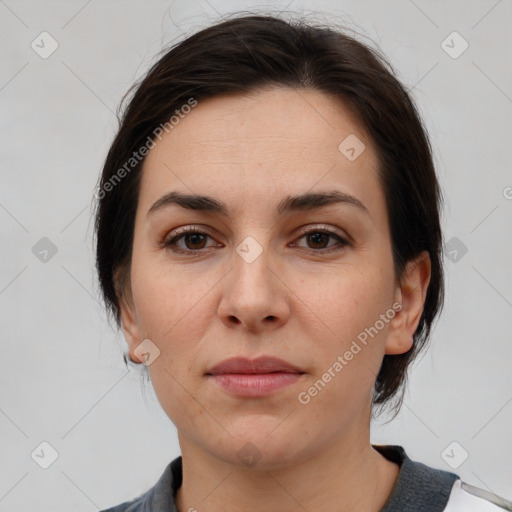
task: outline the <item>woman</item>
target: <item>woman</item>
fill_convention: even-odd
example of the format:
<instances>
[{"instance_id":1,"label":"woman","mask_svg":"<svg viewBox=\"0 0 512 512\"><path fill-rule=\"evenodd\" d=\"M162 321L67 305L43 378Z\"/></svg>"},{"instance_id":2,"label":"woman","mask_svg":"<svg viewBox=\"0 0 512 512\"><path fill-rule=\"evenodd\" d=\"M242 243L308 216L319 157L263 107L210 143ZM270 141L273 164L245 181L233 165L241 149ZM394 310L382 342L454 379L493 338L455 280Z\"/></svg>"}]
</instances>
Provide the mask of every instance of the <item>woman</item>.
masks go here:
<instances>
[{"instance_id":1,"label":"woman","mask_svg":"<svg viewBox=\"0 0 512 512\"><path fill-rule=\"evenodd\" d=\"M263 16L240 16L198 32L172 48L153 67L134 91L106 160L97 195L97 268L106 305L125 334L131 361L145 365L162 408L176 426L182 455L170 463L157 484L143 495L108 511L250 511L255 510L473 511L512 510L510 503L461 482L459 476L411 461L401 446L375 446L370 444L370 418L376 408L400 406L408 366L425 344L443 300L442 241L439 218L440 193L427 136L415 107L384 59L368 47L337 31Z\"/></svg>"}]
</instances>

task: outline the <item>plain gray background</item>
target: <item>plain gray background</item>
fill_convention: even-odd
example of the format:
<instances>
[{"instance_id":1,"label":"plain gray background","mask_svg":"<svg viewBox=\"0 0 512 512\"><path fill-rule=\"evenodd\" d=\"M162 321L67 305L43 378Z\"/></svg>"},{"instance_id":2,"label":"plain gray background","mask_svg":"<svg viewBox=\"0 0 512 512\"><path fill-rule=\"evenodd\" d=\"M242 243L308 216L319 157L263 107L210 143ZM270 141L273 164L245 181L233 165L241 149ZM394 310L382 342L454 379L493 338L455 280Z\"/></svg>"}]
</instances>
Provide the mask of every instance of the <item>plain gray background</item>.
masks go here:
<instances>
[{"instance_id":1,"label":"plain gray background","mask_svg":"<svg viewBox=\"0 0 512 512\"><path fill-rule=\"evenodd\" d=\"M95 275L92 238L91 199L102 163L117 126L114 114L123 93L150 65L164 46L213 22L235 10L306 15L336 21L374 40L389 58L417 102L431 136L446 204L442 221L447 245L446 271L447 289L445 310L434 331L428 353L412 368L409 389L400 415L387 425L381 420L372 426L373 443L404 445L410 457L441 469L452 470L468 482L512 500L512 340L512 268L510 264L512 205L511 141L512 73L510 62L512 7L511 1L353 1L229 2L224 0L126 1L46 1L0 0L0 94L2 131L0 209L1 268L0 275L1 346L0 363L0 511L93 511L133 498L154 484L170 460L179 454L175 428L160 408L149 383L142 389L137 371L127 372L121 359L125 340L108 325L99 297ZM59 455L46 470L39 465L51 462L52 451L47 442ZM45 59L40 53L51 50L52 38L59 47Z\"/></svg>"}]
</instances>

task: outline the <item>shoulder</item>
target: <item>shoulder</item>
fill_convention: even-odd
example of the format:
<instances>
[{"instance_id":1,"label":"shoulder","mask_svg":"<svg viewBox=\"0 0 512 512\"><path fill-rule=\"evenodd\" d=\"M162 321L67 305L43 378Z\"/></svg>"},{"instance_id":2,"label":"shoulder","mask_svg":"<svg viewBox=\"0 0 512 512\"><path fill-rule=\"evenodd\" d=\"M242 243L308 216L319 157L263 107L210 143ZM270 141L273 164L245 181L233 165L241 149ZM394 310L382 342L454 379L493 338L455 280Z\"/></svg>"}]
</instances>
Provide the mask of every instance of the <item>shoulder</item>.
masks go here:
<instances>
[{"instance_id":1,"label":"shoulder","mask_svg":"<svg viewBox=\"0 0 512 512\"><path fill-rule=\"evenodd\" d=\"M444 512L497 512L512 511L512 502L506 500L494 494L468 484L459 479L454 484L452 488L448 503Z\"/></svg>"},{"instance_id":2,"label":"shoulder","mask_svg":"<svg viewBox=\"0 0 512 512\"><path fill-rule=\"evenodd\" d=\"M155 485L143 494L131 500L101 511L99 512L178 512L175 506L174 497L177 489L181 486L182 480L182 458L179 456L168 464L163 473Z\"/></svg>"},{"instance_id":3,"label":"shoulder","mask_svg":"<svg viewBox=\"0 0 512 512\"><path fill-rule=\"evenodd\" d=\"M145 510L144 505L144 495L138 498L115 506L101 511L99 512L141 512Z\"/></svg>"},{"instance_id":4,"label":"shoulder","mask_svg":"<svg viewBox=\"0 0 512 512\"><path fill-rule=\"evenodd\" d=\"M493 494L463 482L457 474L425 465L409 458L403 448L397 445L372 445L384 456L400 466L399 474L393 490L388 500L380 512L497 512L512 511L512 503Z\"/></svg>"}]
</instances>

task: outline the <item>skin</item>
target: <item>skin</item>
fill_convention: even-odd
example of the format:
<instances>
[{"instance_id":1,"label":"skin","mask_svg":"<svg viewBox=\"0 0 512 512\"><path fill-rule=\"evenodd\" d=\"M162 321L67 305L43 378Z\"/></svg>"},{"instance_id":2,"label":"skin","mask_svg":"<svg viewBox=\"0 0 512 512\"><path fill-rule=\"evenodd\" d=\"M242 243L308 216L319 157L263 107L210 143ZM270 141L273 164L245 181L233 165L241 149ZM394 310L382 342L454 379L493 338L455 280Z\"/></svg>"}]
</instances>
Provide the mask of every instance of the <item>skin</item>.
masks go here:
<instances>
[{"instance_id":1,"label":"skin","mask_svg":"<svg viewBox=\"0 0 512 512\"><path fill-rule=\"evenodd\" d=\"M383 191L377 176L378 160L372 141L340 101L316 90L267 88L247 95L223 96L201 102L150 150L144 163L135 228L130 281L131 285L121 305L123 329L133 361L141 361L134 351L143 339L151 339L161 353L147 368L158 400L177 429L183 460L183 483L176 496L179 510L225 510L250 511L357 510L378 511L389 497L400 468L380 455L370 444L371 391L384 355L409 351L422 311L430 275L430 262L427 252L410 262L401 284L394 275L388 219ZM267 397L238 398L217 387L204 373L216 363L233 356L257 357L264 354L283 358L305 371L298 382ZM301 404L296 397L319 380L365 328L373 325L397 301L403 307L308 404ZM367 212L345 203L278 216L277 206L286 196L340 189L365 204ZM226 204L231 218L170 205L147 216L152 204L169 191L209 195ZM339 143L353 133L367 146L358 158L350 162L338 149ZM208 237L183 237L175 244L188 254L174 252L163 244L181 226L195 226ZM249 264L235 250L250 235L263 248L259 257ZM236 454L250 442L260 459L249 468ZM319 225L350 241L345 247L334 237L304 236L306 230L317 234Z\"/></svg>"}]
</instances>

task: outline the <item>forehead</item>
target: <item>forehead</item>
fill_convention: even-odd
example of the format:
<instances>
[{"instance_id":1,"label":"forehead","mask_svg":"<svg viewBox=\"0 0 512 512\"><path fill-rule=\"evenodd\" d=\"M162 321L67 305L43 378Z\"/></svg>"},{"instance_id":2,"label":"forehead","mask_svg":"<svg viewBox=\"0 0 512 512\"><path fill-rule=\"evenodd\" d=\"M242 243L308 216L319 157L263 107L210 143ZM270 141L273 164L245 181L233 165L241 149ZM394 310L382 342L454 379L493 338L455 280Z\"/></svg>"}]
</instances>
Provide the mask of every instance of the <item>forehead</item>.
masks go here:
<instances>
[{"instance_id":1,"label":"forehead","mask_svg":"<svg viewBox=\"0 0 512 512\"><path fill-rule=\"evenodd\" d=\"M207 193L211 195L232 195L237 191L243 193L245 200L252 198L270 199L271 195L298 194L316 188L339 188L358 197L365 203L382 199L377 174L377 157L371 141L356 118L338 99L315 90L279 88L267 88L244 95L220 96L200 102L186 114L182 114L170 132L155 140L156 146L149 151L144 163L140 194L140 208L147 211L155 200L170 189L179 189L184 192Z\"/></svg>"}]
</instances>

